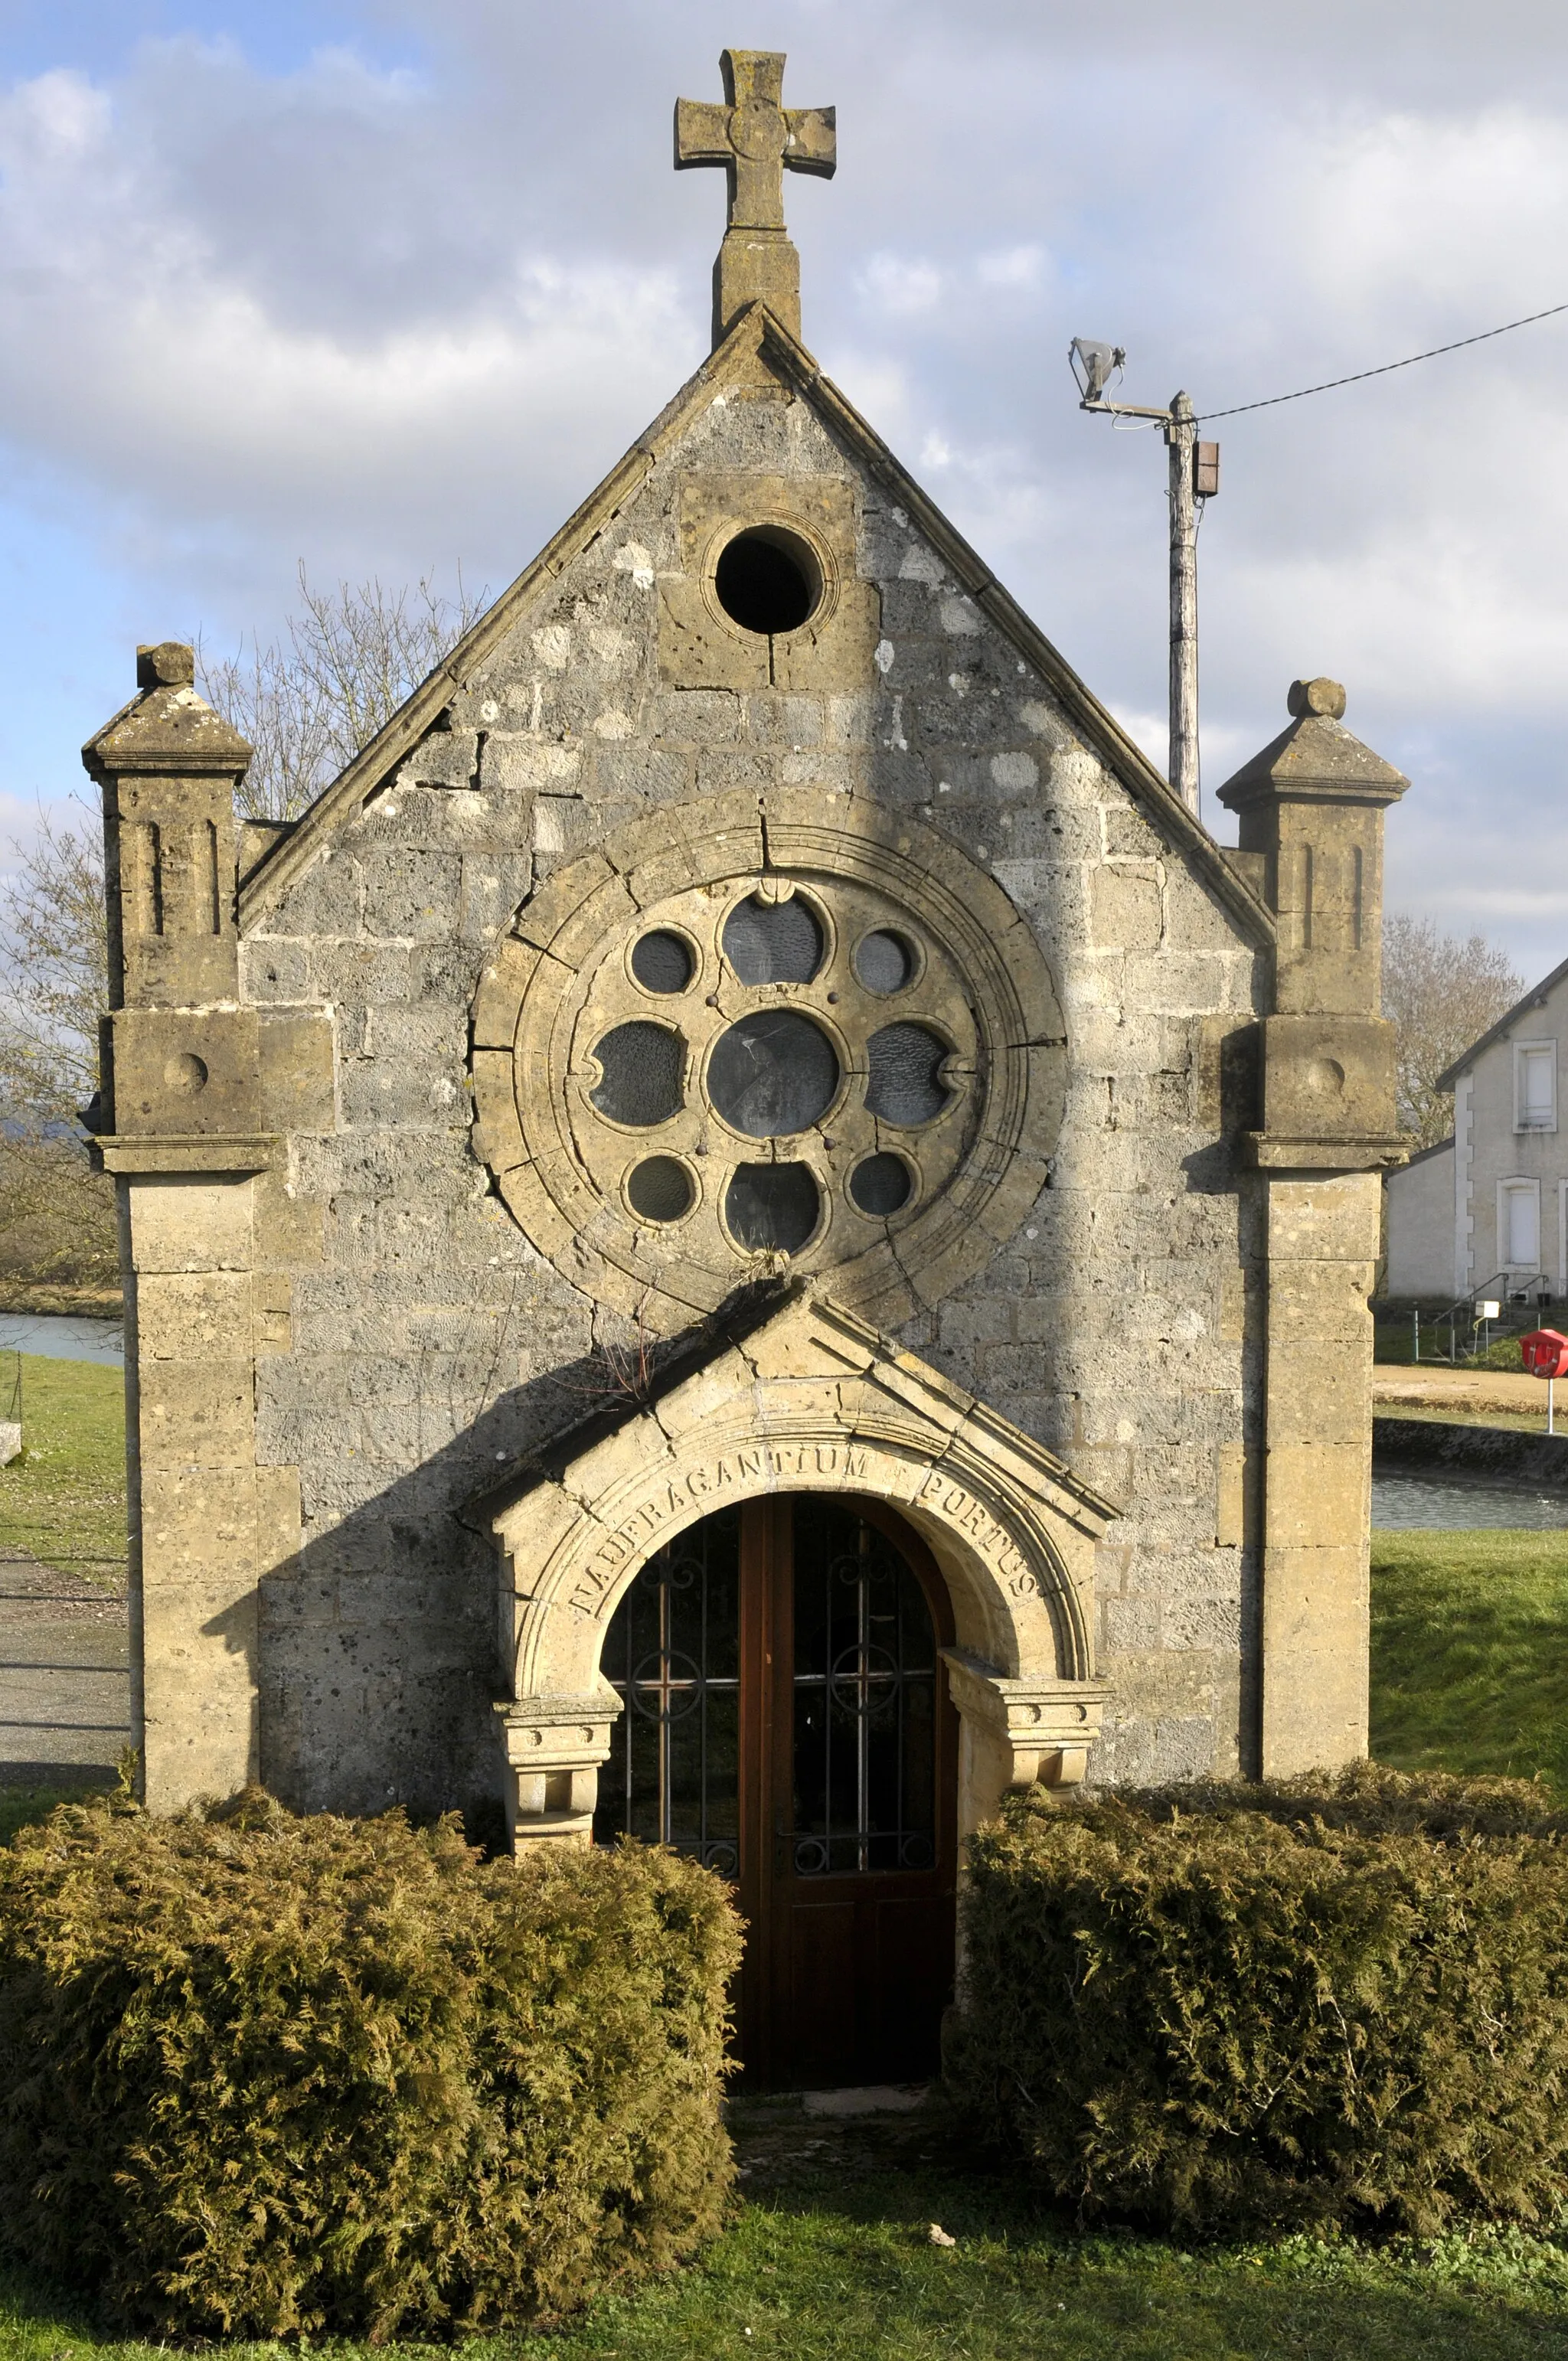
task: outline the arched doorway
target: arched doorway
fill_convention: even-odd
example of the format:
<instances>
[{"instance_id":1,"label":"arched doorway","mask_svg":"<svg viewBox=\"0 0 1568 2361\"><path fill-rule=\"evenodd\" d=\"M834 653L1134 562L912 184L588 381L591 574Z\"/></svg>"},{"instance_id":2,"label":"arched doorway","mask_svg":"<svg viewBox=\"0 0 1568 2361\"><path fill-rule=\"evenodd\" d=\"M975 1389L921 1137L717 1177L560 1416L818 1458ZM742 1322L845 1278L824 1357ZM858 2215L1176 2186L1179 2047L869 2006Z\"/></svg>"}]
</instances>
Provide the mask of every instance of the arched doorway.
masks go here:
<instances>
[{"instance_id":1,"label":"arched doorway","mask_svg":"<svg viewBox=\"0 0 1568 2361\"><path fill-rule=\"evenodd\" d=\"M803 2088L916 2079L936 2070L940 2020L953 1981L958 1728L941 1652L954 1638L947 1588L923 1541L893 1510L855 1494L814 1492L758 1497L700 1520L651 1555L623 1595L608 1626L599 1667L623 1706L600 1773L593 1834L599 1843L628 1836L674 1845L733 1881L749 1931L738 2006L740 2052L748 2088Z\"/></svg>"}]
</instances>

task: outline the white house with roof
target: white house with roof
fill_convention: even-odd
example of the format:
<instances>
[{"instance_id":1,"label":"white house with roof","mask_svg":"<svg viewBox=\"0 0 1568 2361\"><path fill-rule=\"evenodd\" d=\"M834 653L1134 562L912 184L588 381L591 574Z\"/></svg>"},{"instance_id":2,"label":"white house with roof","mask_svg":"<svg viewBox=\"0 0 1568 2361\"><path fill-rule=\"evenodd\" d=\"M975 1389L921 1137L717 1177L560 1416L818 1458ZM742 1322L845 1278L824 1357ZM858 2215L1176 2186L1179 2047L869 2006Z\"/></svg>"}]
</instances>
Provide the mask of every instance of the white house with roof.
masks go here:
<instances>
[{"instance_id":1,"label":"white house with roof","mask_svg":"<svg viewBox=\"0 0 1568 2361\"><path fill-rule=\"evenodd\" d=\"M1384 1291L1391 1299L1498 1293L1568 1296L1568 1141L1560 1126L1568 1059L1568 964L1566 960L1484 1034L1439 1078L1439 1087L1454 1093L1454 1136L1418 1155L1387 1180L1387 1265Z\"/></svg>"}]
</instances>

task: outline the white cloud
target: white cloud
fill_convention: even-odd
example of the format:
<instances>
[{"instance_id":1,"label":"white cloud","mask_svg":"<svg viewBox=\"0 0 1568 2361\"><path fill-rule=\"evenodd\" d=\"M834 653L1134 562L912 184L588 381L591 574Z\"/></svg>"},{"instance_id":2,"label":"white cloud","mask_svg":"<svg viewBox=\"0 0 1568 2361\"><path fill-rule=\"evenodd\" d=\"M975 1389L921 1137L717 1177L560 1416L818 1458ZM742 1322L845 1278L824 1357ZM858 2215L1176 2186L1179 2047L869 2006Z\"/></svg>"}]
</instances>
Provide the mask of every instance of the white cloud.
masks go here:
<instances>
[{"instance_id":1,"label":"white cloud","mask_svg":"<svg viewBox=\"0 0 1568 2361\"><path fill-rule=\"evenodd\" d=\"M982 284L992 287L1034 291L1039 288L1046 275L1048 258L1038 245L1022 245L981 254L976 266L976 274Z\"/></svg>"},{"instance_id":2,"label":"white cloud","mask_svg":"<svg viewBox=\"0 0 1568 2361\"><path fill-rule=\"evenodd\" d=\"M1165 768L1168 745L1168 719L1165 714L1114 708L1111 709L1125 732L1163 774Z\"/></svg>"},{"instance_id":3,"label":"white cloud","mask_svg":"<svg viewBox=\"0 0 1568 2361\"><path fill-rule=\"evenodd\" d=\"M723 178L668 170L669 100L717 94L718 0L597 0L593 10L547 12L500 0L365 0L362 35L263 69L246 42L254 0L231 0L232 39L132 42L94 68L67 60L0 91L0 411L17 540L1 577L23 601L69 526L110 585L28 627L0 708L70 746L124 694L123 655L96 680L76 620L274 629L300 555L319 573L411 574L433 561L498 586L525 561L700 358ZM958 523L1158 761L1164 752L1164 453L1078 413L1063 356L1075 331L1128 345L1127 399L1162 401L1179 382L1217 410L1442 343L1558 298L1568 204L1568 17L1539 0L1493 0L1483 35L1461 0L1321 0L1309 45L1288 13L1201 0L1179 26L1151 0L1043 12L1036 0L776 2L791 98L839 105L839 178L787 183L812 347L897 449L916 455ZM1565 852L1551 815L1568 801L1568 317L1365 386L1219 423L1225 472L1200 544L1206 777L1215 782L1282 725L1285 684L1303 667L1345 677L1353 725L1412 769L1415 785L1390 824L1391 878L1463 923L1466 907L1540 949L1564 915L1541 871ZM45 642L72 698L68 723L30 696Z\"/></svg>"},{"instance_id":4,"label":"white cloud","mask_svg":"<svg viewBox=\"0 0 1568 2361\"><path fill-rule=\"evenodd\" d=\"M489 498L502 486L525 503L600 430L608 461L629 390L654 411L692 361L670 274L603 258L518 252L482 286L431 319L406 303L371 324L334 324L297 316L224 249L217 225L180 209L156 160L80 77L53 73L16 92L0 115L0 250L8 258L0 280L0 412L12 442L131 505L155 532L158 509L185 532L207 524L289 539L334 526L349 544L369 545L378 508L430 531L436 501L474 502L458 478L482 467ZM332 85L360 105L365 88L328 60Z\"/></svg>"},{"instance_id":5,"label":"white cloud","mask_svg":"<svg viewBox=\"0 0 1568 2361\"><path fill-rule=\"evenodd\" d=\"M931 263L885 253L873 256L857 275L856 286L865 299L893 319L908 318L934 311L942 294L942 276Z\"/></svg>"}]
</instances>

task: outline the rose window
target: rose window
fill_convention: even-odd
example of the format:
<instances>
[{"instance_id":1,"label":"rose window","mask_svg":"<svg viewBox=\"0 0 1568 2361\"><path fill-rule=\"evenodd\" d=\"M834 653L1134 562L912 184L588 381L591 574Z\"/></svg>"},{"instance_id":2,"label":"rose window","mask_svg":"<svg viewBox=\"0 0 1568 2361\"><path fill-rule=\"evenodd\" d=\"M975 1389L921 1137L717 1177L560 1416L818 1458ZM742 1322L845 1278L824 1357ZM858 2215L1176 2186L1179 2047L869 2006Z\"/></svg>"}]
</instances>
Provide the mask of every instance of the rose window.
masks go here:
<instances>
[{"instance_id":1,"label":"rose window","mask_svg":"<svg viewBox=\"0 0 1568 2361\"><path fill-rule=\"evenodd\" d=\"M1062 1015L1032 924L996 879L916 817L817 785L779 786L762 797L740 789L645 811L541 883L489 951L472 1002L474 1150L530 1242L575 1287L667 1334L722 1304L742 1282L773 1271L818 1279L839 1310L888 1327L942 1297L1016 1236L1044 1186L1066 1095Z\"/></svg>"},{"instance_id":2,"label":"rose window","mask_svg":"<svg viewBox=\"0 0 1568 2361\"><path fill-rule=\"evenodd\" d=\"M850 1260L916 1217L952 1178L973 1137L978 1042L974 1015L956 966L934 935L858 879L752 877L675 894L587 966L571 1038L568 1094L575 1147L594 1183L644 1231L664 1235L671 1256L727 1259L739 1279L758 1259Z\"/></svg>"}]
</instances>

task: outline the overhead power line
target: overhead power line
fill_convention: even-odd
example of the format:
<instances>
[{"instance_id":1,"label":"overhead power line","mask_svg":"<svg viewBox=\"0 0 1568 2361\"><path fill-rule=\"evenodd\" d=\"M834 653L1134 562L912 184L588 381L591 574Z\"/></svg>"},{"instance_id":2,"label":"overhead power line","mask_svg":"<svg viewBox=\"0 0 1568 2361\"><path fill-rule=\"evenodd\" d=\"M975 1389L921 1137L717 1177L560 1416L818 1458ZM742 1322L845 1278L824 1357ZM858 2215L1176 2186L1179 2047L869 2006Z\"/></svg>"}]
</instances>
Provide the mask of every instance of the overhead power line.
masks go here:
<instances>
[{"instance_id":1,"label":"overhead power line","mask_svg":"<svg viewBox=\"0 0 1568 2361\"><path fill-rule=\"evenodd\" d=\"M1413 366L1421 361L1486 341L1529 324L1568 313L1568 302L1464 338L1438 346L1398 361L1316 384L1290 393L1201 414L1198 423L1284 403Z\"/></svg>"}]
</instances>

